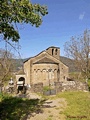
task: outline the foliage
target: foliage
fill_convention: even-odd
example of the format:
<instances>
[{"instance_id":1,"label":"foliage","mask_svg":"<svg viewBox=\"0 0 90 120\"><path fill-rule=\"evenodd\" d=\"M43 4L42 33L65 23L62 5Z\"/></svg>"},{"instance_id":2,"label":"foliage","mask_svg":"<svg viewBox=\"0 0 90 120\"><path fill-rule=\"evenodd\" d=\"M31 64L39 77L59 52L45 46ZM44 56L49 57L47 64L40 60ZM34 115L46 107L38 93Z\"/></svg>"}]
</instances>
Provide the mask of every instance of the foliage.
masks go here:
<instances>
[{"instance_id":1,"label":"foliage","mask_svg":"<svg viewBox=\"0 0 90 120\"><path fill-rule=\"evenodd\" d=\"M65 49L66 55L74 59L75 61L75 63L78 68L81 72L84 77L89 78L90 70L90 31L89 30L85 30L83 35L78 37L72 37L70 41L66 42L64 47Z\"/></svg>"},{"instance_id":2,"label":"foliage","mask_svg":"<svg viewBox=\"0 0 90 120\"><path fill-rule=\"evenodd\" d=\"M22 120L27 119L28 114L29 115L32 115L33 111L35 113L43 112L42 111L41 107L44 101L37 99L29 99L31 100L24 98L25 99L9 96L11 95L4 94L0 94L0 102L1 100L0 105L0 119L3 120Z\"/></svg>"},{"instance_id":3,"label":"foliage","mask_svg":"<svg viewBox=\"0 0 90 120\"><path fill-rule=\"evenodd\" d=\"M43 91L47 91L50 90L50 86L44 86L43 89Z\"/></svg>"},{"instance_id":4,"label":"foliage","mask_svg":"<svg viewBox=\"0 0 90 120\"><path fill-rule=\"evenodd\" d=\"M57 97L62 98L62 97L66 99L67 103L67 107L65 111L62 113L65 114L66 118L66 120L73 120L71 119L75 120L79 120L80 119L87 120L85 119L89 120L90 118L90 114L89 116L90 110L90 94L88 91L87 93L83 92L65 92L58 94Z\"/></svg>"},{"instance_id":5,"label":"foliage","mask_svg":"<svg viewBox=\"0 0 90 120\"><path fill-rule=\"evenodd\" d=\"M69 75L70 78L76 80L78 80L79 72L70 72Z\"/></svg>"},{"instance_id":6,"label":"foliage","mask_svg":"<svg viewBox=\"0 0 90 120\"><path fill-rule=\"evenodd\" d=\"M3 34L4 40L8 40L11 39L13 41L17 42L19 40L20 36L17 30L17 26L16 23L26 23L26 24L28 23L32 25L33 26L34 24L37 28L38 27L41 25L42 21L42 16L45 16L48 12L47 13L47 8L46 6L42 6L39 4L32 4L30 0L1 0L0 3L0 33L2 36Z\"/></svg>"},{"instance_id":7,"label":"foliage","mask_svg":"<svg viewBox=\"0 0 90 120\"><path fill-rule=\"evenodd\" d=\"M70 72L69 74L69 78L71 78L71 79L83 82L86 82L86 79L82 76L81 72Z\"/></svg>"}]
</instances>

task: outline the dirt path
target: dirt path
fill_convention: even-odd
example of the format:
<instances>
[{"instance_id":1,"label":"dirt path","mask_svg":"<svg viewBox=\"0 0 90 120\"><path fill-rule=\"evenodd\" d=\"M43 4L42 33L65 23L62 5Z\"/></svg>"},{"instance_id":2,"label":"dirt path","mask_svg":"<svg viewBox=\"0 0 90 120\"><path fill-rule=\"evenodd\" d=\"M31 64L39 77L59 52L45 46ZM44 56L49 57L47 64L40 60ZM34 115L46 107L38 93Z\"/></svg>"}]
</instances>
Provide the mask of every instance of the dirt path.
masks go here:
<instances>
[{"instance_id":1,"label":"dirt path","mask_svg":"<svg viewBox=\"0 0 90 120\"><path fill-rule=\"evenodd\" d=\"M34 113L32 115L28 115L28 116L27 120L65 120L65 114L64 116L63 112L67 106L67 103L65 99L63 98L58 98L56 99L57 98L51 99L46 100L44 104L43 103L42 111L44 112ZM32 93L30 93L26 95L27 98L28 97L30 99L41 99L41 96L36 95L38 94ZM22 96L21 94L21 97L25 97L25 96ZM18 97L20 97L20 96L19 94Z\"/></svg>"},{"instance_id":2,"label":"dirt path","mask_svg":"<svg viewBox=\"0 0 90 120\"><path fill-rule=\"evenodd\" d=\"M27 120L65 120L65 116L64 116L63 112L67 105L67 104L64 98L60 98L52 100L47 100L43 105L43 112L41 113L37 113L39 114L33 113L33 115L31 116L29 116Z\"/></svg>"}]
</instances>

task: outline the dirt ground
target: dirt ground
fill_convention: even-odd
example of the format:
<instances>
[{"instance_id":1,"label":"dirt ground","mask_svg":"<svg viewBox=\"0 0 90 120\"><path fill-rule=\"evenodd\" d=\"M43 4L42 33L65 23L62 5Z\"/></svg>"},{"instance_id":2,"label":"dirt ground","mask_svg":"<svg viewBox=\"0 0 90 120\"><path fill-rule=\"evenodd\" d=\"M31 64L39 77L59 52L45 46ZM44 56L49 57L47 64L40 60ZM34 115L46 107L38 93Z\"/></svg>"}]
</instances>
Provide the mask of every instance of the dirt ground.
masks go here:
<instances>
[{"instance_id":1,"label":"dirt ground","mask_svg":"<svg viewBox=\"0 0 90 120\"><path fill-rule=\"evenodd\" d=\"M26 120L65 120L65 117L63 113L64 109L67 107L67 103L64 98L56 98L58 99L53 99L49 100L51 99L46 100L44 104L43 105L43 109L42 107L43 111L44 112L38 113L33 113L33 115L32 116L28 116L28 119ZM34 94L30 94L29 98L30 96L30 99L35 98L39 98L40 100L40 96Z\"/></svg>"}]
</instances>

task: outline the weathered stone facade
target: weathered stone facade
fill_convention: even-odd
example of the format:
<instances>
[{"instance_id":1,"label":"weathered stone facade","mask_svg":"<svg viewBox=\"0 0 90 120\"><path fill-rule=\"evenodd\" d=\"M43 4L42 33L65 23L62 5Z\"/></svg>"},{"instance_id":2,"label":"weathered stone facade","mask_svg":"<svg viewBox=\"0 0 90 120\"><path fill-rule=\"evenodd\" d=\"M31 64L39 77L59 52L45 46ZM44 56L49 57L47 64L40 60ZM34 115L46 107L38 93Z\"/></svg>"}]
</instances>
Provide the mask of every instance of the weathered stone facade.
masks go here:
<instances>
[{"instance_id":1,"label":"weathered stone facade","mask_svg":"<svg viewBox=\"0 0 90 120\"><path fill-rule=\"evenodd\" d=\"M43 87L45 86L49 86L50 88L51 89L55 91L55 93L61 92L64 91L75 91L73 90L82 91L84 90L88 91L88 87L86 83L84 83L76 81L69 81L68 76L69 78L68 74L69 68L64 64L60 61L60 49L57 47L50 47L48 48L37 55L28 59L24 62L24 67L23 74L16 75L16 81L17 79L17 82L20 77L24 77L25 79L25 84L27 84L31 86L31 89L30 90L34 92L38 92L42 93L43 91ZM51 90L49 91L52 92Z\"/></svg>"},{"instance_id":2,"label":"weathered stone facade","mask_svg":"<svg viewBox=\"0 0 90 120\"><path fill-rule=\"evenodd\" d=\"M68 67L60 61L60 48L56 47L50 47L48 48L37 55L28 59L24 62L24 71L26 80L26 84L31 84L29 85L40 83L42 82L44 86L47 86L51 84L52 85L54 85L55 81L56 82L66 81L68 77Z\"/></svg>"}]
</instances>

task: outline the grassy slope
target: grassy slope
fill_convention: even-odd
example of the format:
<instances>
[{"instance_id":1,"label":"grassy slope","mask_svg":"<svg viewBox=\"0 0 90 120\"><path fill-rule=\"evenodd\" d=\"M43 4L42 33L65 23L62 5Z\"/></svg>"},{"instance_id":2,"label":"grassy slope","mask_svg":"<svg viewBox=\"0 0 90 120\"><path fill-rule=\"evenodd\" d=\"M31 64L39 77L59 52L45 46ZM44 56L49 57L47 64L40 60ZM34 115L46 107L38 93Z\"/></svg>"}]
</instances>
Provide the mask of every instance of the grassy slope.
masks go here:
<instances>
[{"instance_id":1,"label":"grassy slope","mask_svg":"<svg viewBox=\"0 0 90 120\"><path fill-rule=\"evenodd\" d=\"M69 58L62 56L60 56L60 61L69 67L69 72L77 72L78 70L75 66L75 61Z\"/></svg>"},{"instance_id":2,"label":"grassy slope","mask_svg":"<svg viewBox=\"0 0 90 120\"><path fill-rule=\"evenodd\" d=\"M80 119L86 120L90 120L90 93L89 92L85 93L87 92L63 92L65 93L61 93L57 95L57 97L61 97L66 98L67 104L68 104L66 110L65 109L64 113L66 117L66 120L82 120Z\"/></svg>"}]
</instances>

